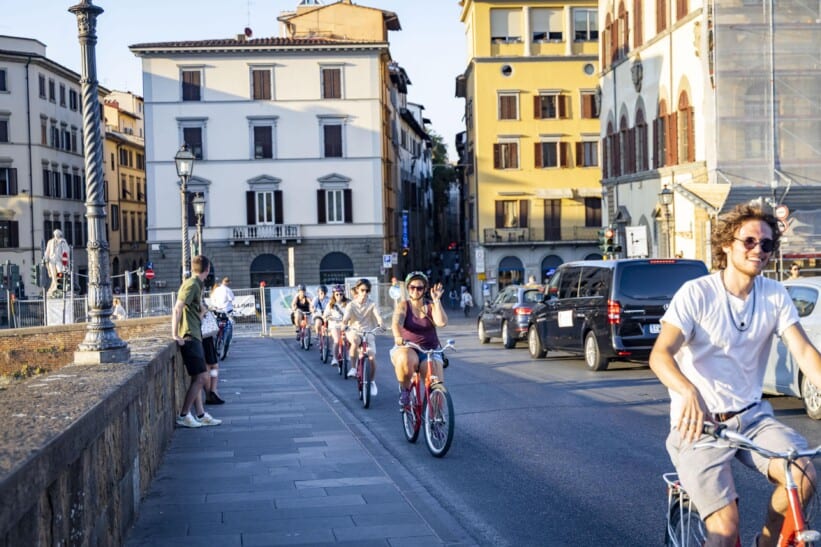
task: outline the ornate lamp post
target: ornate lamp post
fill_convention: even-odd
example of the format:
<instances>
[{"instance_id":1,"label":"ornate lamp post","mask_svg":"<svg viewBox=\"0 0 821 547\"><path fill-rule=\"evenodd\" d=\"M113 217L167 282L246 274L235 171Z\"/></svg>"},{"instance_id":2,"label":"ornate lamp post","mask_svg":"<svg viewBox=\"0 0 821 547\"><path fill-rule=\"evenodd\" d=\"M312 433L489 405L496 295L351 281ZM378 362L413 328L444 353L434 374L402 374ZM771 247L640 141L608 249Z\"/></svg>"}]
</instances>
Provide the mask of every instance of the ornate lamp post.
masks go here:
<instances>
[{"instance_id":1,"label":"ornate lamp post","mask_svg":"<svg viewBox=\"0 0 821 547\"><path fill-rule=\"evenodd\" d=\"M664 208L665 220L666 246L666 257L670 257L672 253L671 244L670 206L673 200L673 191L668 188L665 184L659 195L660 202Z\"/></svg>"},{"instance_id":2,"label":"ornate lamp post","mask_svg":"<svg viewBox=\"0 0 821 547\"><path fill-rule=\"evenodd\" d=\"M202 229L203 225L202 221L204 216L206 200L203 194L199 193L194 197L192 204L197 220L197 254L203 254L203 242Z\"/></svg>"},{"instance_id":3,"label":"ornate lamp post","mask_svg":"<svg viewBox=\"0 0 821 547\"><path fill-rule=\"evenodd\" d=\"M187 190L187 183L192 175L195 157L186 143L179 150L175 156L176 171L180 179L181 213L181 232L182 254L182 280L184 281L190 274L189 248L188 225Z\"/></svg>"},{"instance_id":4,"label":"ornate lamp post","mask_svg":"<svg viewBox=\"0 0 821 547\"><path fill-rule=\"evenodd\" d=\"M89 268L88 305L89 319L84 340L79 345L74 357L76 363L89 364L125 362L129 359L130 351L126 343L118 337L110 317L112 312L112 295L109 268L109 247L106 239L105 220L103 153L95 48L97 40L96 31L96 18L103 12L102 8L92 5L91 0L84 0L67 10L77 16L78 32L82 60L81 77L81 101L83 120L84 159L86 180L86 215L88 219L88 237L87 248Z\"/></svg>"}]
</instances>

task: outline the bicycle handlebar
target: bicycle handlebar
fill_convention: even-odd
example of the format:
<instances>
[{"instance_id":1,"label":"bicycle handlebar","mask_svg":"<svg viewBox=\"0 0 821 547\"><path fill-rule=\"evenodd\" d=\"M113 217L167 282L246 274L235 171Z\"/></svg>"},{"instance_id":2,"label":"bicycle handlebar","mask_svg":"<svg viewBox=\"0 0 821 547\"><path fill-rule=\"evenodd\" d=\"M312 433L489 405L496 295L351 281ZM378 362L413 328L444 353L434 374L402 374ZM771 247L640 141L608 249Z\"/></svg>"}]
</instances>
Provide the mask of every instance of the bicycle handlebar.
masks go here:
<instances>
[{"instance_id":1,"label":"bicycle handlebar","mask_svg":"<svg viewBox=\"0 0 821 547\"><path fill-rule=\"evenodd\" d=\"M821 455L821 445L812 449L798 450L794 448L782 452L770 450L759 445L749 438L734 431L728 430L726 424L716 424L709 422L705 422L703 429L704 433L718 439L727 441L731 446L757 453L768 458L784 459L792 462L800 458L805 457L813 458Z\"/></svg>"},{"instance_id":2,"label":"bicycle handlebar","mask_svg":"<svg viewBox=\"0 0 821 547\"><path fill-rule=\"evenodd\" d=\"M377 332L383 331L385 330L383 327L379 326L376 327L367 331L356 327L349 326L345 326L344 329L347 330L351 330L358 334L362 335L366 335L373 334Z\"/></svg>"},{"instance_id":3,"label":"bicycle handlebar","mask_svg":"<svg viewBox=\"0 0 821 547\"><path fill-rule=\"evenodd\" d=\"M407 347L423 352L429 355L432 354L444 354L445 350L450 349L455 349L455 340L449 339L444 347L437 349L425 349L414 343L409 341L404 341L404 344L400 346L395 345L392 349L396 348Z\"/></svg>"}]
</instances>

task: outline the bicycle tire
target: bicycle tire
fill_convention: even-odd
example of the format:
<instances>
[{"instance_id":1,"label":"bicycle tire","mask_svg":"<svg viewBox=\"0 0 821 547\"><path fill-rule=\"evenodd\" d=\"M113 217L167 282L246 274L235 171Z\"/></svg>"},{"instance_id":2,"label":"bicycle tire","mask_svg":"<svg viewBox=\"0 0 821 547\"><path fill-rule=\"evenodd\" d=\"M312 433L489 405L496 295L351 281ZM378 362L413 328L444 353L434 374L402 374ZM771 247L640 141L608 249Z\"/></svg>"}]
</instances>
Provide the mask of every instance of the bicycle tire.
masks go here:
<instances>
[{"instance_id":1,"label":"bicycle tire","mask_svg":"<svg viewBox=\"0 0 821 547\"><path fill-rule=\"evenodd\" d=\"M371 376L372 372L371 367L370 360L366 358L367 359L363 359L362 368L362 380L361 384L362 388L361 395L362 393L362 402L365 409L369 408L371 400L371 395L370 391L371 385Z\"/></svg>"},{"instance_id":2,"label":"bicycle tire","mask_svg":"<svg viewBox=\"0 0 821 547\"><path fill-rule=\"evenodd\" d=\"M418 386L415 382L411 384L409 404L403 407L402 412L403 431L408 442L415 443L419 435L421 423L421 411L418 394Z\"/></svg>"},{"instance_id":3,"label":"bicycle tire","mask_svg":"<svg viewBox=\"0 0 821 547\"><path fill-rule=\"evenodd\" d=\"M704 524L697 510L692 506L690 502L685 502L684 508L679 501L674 501L670 506L668 514L668 526L665 535L665 547L700 547L706 540L707 532Z\"/></svg>"},{"instance_id":4,"label":"bicycle tire","mask_svg":"<svg viewBox=\"0 0 821 547\"><path fill-rule=\"evenodd\" d=\"M330 356L330 341L327 336L320 336L320 358L322 363L327 364L329 360Z\"/></svg>"},{"instance_id":5,"label":"bicycle tire","mask_svg":"<svg viewBox=\"0 0 821 547\"><path fill-rule=\"evenodd\" d=\"M303 344L303 348L306 352L310 349L311 343L311 332L310 328L306 327L304 329Z\"/></svg>"},{"instance_id":6,"label":"bicycle tire","mask_svg":"<svg viewBox=\"0 0 821 547\"><path fill-rule=\"evenodd\" d=\"M224 341L224 336L222 332L217 335L215 342L215 348L218 359L222 355L223 351Z\"/></svg>"},{"instance_id":7,"label":"bicycle tire","mask_svg":"<svg viewBox=\"0 0 821 547\"><path fill-rule=\"evenodd\" d=\"M358 393L358 397L361 401L363 399L362 378L362 372L361 357L358 357L355 367L356 373L355 377L357 384Z\"/></svg>"},{"instance_id":8,"label":"bicycle tire","mask_svg":"<svg viewBox=\"0 0 821 547\"><path fill-rule=\"evenodd\" d=\"M454 415L452 399L444 385L436 384L431 387L428 395L428 399L424 405L424 414L423 421L425 432L425 439L430 453L435 457L443 457L448 451L452 443L454 432Z\"/></svg>"}]
</instances>

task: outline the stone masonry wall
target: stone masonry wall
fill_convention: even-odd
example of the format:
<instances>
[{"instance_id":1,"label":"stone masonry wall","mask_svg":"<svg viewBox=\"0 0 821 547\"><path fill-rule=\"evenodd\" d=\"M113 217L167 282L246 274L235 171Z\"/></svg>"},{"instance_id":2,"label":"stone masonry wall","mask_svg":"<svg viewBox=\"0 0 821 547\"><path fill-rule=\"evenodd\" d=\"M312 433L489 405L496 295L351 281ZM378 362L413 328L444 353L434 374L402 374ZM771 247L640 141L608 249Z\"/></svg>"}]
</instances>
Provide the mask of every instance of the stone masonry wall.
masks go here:
<instances>
[{"instance_id":1,"label":"stone masonry wall","mask_svg":"<svg viewBox=\"0 0 821 547\"><path fill-rule=\"evenodd\" d=\"M57 372L14 383L0 394L0 547L37 546L113 546L122 544L127 531L134 521L139 502L155 473L174 428L174 416L187 387L188 379L175 345L169 339L168 317L124 321L118 325L118 334L129 343L131 357L128 363L96 365L65 365ZM36 333L1 333L0 356L14 350L26 355L37 355L37 345L48 335L47 347L74 350L84 334L85 324L77 331L70 325Z\"/></svg>"}]
</instances>

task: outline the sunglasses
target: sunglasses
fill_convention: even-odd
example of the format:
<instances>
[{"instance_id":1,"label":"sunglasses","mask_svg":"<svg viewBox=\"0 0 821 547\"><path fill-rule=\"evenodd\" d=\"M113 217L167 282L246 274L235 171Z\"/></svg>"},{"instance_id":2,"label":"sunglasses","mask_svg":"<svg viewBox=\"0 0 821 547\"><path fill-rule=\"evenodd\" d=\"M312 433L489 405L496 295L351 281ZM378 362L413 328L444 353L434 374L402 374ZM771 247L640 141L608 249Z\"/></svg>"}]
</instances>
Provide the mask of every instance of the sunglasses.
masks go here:
<instances>
[{"instance_id":1,"label":"sunglasses","mask_svg":"<svg viewBox=\"0 0 821 547\"><path fill-rule=\"evenodd\" d=\"M356 292L363 293L369 293L370 291L370 289L360 289Z\"/></svg>"},{"instance_id":2,"label":"sunglasses","mask_svg":"<svg viewBox=\"0 0 821 547\"><path fill-rule=\"evenodd\" d=\"M421 291L425 290L425 285L408 285L408 290L412 290Z\"/></svg>"},{"instance_id":3,"label":"sunglasses","mask_svg":"<svg viewBox=\"0 0 821 547\"><path fill-rule=\"evenodd\" d=\"M766 253L772 252L774 248L774 242L771 238L766 238L759 240L752 237L747 237L743 239L737 238L733 238L733 239L743 243L746 250L752 250L758 245L760 245L762 251Z\"/></svg>"}]
</instances>

